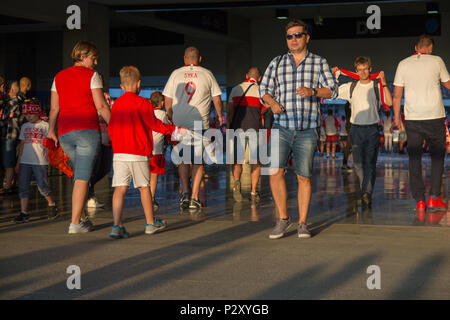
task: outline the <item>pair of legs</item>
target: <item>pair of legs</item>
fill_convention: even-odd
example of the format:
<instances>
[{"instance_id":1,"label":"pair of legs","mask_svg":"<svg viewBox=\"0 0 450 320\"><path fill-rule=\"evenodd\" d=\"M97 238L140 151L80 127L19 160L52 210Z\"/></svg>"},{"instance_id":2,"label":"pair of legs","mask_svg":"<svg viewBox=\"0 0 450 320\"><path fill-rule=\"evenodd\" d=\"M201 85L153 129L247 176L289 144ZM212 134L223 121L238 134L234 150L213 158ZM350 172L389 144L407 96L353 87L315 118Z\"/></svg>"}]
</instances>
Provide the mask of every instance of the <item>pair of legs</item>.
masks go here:
<instances>
[{"instance_id":1,"label":"pair of legs","mask_svg":"<svg viewBox=\"0 0 450 320\"><path fill-rule=\"evenodd\" d=\"M367 193L370 200L373 192L376 176L376 165L378 153L380 137L379 134L377 124L364 126L356 125L352 125L350 133L353 153L353 159L355 171L359 181L360 187L360 197Z\"/></svg>"},{"instance_id":2,"label":"pair of legs","mask_svg":"<svg viewBox=\"0 0 450 320\"><path fill-rule=\"evenodd\" d=\"M48 171L48 165L37 165L21 164L19 174L19 194L21 205L21 212L27 213L28 209L30 186L32 174L35 176L39 191L44 197L47 201L49 206L54 206L55 203L50 195L51 191L48 185L48 181L47 177Z\"/></svg>"},{"instance_id":3,"label":"pair of legs","mask_svg":"<svg viewBox=\"0 0 450 320\"><path fill-rule=\"evenodd\" d=\"M3 187L4 190L9 190L13 186L15 174L15 169L17 157L16 156L16 149L17 145L16 140L12 139L7 139L3 138L1 142L2 163L5 171L5 179Z\"/></svg>"},{"instance_id":4,"label":"pair of legs","mask_svg":"<svg viewBox=\"0 0 450 320\"><path fill-rule=\"evenodd\" d=\"M413 197L417 202L421 201L425 201L425 194L426 190L422 175L422 163L423 141L425 140L430 149L431 161L431 181L430 196L439 196L441 191L442 181L442 176L444 168L445 152L445 141L446 137L445 126L445 118L440 119L426 120L421 120L417 121L409 120L405 122L406 131L408 139L408 146L410 185Z\"/></svg>"},{"instance_id":5,"label":"pair of legs","mask_svg":"<svg viewBox=\"0 0 450 320\"><path fill-rule=\"evenodd\" d=\"M281 219L288 219L287 206L287 190L285 180L285 169L287 166L289 157L292 152L295 171L297 178L298 186L297 199L299 215L298 223L306 223L311 197L311 178L313 171L313 159L316 148L317 148L318 134L316 129L298 130L290 130L275 124L273 129L279 129L279 141L274 141L274 135L272 132L269 146L269 150L272 155L272 144L278 144L279 167L274 169L270 177L270 184L274 201Z\"/></svg>"},{"instance_id":6,"label":"pair of legs","mask_svg":"<svg viewBox=\"0 0 450 320\"><path fill-rule=\"evenodd\" d=\"M115 188L113 193L112 206L114 225L122 226L123 222L122 218L123 212L123 206L125 194L130 185L131 179L133 179L134 186L138 188L140 192L141 202L144 211L147 224L154 224L154 216L152 195L150 187L150 180L149 161L114 161L113 165L114 169L114 175L112 185Z\"/></svg>"},{"instance_id":7,"label":"pair of legs","mask_svg":"<svg viewBox=\"0 0 450 320\"><path fill-rule=\"evenodd\" d=\"M155 195L158 181L158 175L164 175L165 171L165 159L164 154L154 154L151 158L149 163L150 165L150 185L151 193L153 201L154 202Z\"/></svg>"},{"instance_id":8,"label":"pair of legs","mask_svg":"<svg viewBox=\"0 0 450 320\"><path fill-rule=\"evenodd\" d=\"M98 155L96 159L91 178L89 182L89 186L88 199L95 197L94 187L96 183L102 179L111 171L113 155L113 151L111 146L101 145Z\"/></svg>"},{"instance_id":9,"label":"pair of legs","mask_svg":"<svg viewBox=\"0 0 450 320\"><path fill-rule=\"evenodd\" d=\"M96 158L98 154L100 146L100 134L98 131L90 129L91 130L77 130L69 132L59 137L59 141L64 151L69 157L72 163L74 170L74 183L72 195L72 224L76 225L80 224L80 219L85 217L85 207L87 199L89 183Z\"/></svg>"},{"instance_id":10,"label":"pair of legs","mask_svg":"<svg viewBox=\"0 0 450 320\"><path fill-rule=\"evenodd\" d=\"M112 209L113 213L114 225L122 226L123 224L122 215L123 217L123 206L125 194L129 186L128 184L124 186L116 186L114 190L112 202ZM149 185L144 187L138 187L140 194L142 207L143 207L147 224L154 224L154 215L152 198L152 194Z\"/></svg>"},{"instance_id":11,"label":"pair of legs","mask_svg":"<svg viewBox=\"0 0 450 320\"><path fill-rule=\"evenodd\" d=\"M384 135L384 148L387 153L390 153L392 149L392 133L388 132L385 132Z\"/></svg>"},{"instance_id":12,"label":"pair of legs","mask_svg":"<svg viewBox=\"0 0 450 320\"><path fill-rule=\"evenodd\" d=\"M344 138L346 138L345 147L343 150L343 167L347 167L348 165L348 160L351 148L351 142L350 135L348 135ZM349 133L351 128L349 126L348 131Z\"/></svg>"},{"instance_id":13,"label":"pair of legs","mask_svg":"<svg viewBox=\"0 0 450 320\"><path fill-rule=\"evenodd\" d=\"M285 169L278 169L276 173L270 176L270 184L273 196L279 215L280 219L288 219L287 208L287 190L284 175L285 177ZM311 179L303 177L297 174L298 188L297 198L299 214L298 224L306 222L307 216L309 210L311 195Z\"/></svg>"},{"instance_id":14,"label":"pair of legs","mask_svg":"<svg viewBox=\"0 0 450 320\"><path fill-rule=\"evenodd\" d=\"M192 190L191 197L198 200L199 196L200 185L203 177L204 171L203 165L191 164L181 163L178 167L179 176L181 181L183 193L189 193L190 189L190 185L189 181L192 173Z\"/></svg>"},{"instance_id":15,"label":"pair of legs","mask_svg":"<svg viewBox=\"0 0 450 320\"><path fill-rule=\"evenodd\" d=\"M251 164L251 192L256 194L256 190L258 182L260 177L261 171L261 166L258 162L257 164ZM240 180L242 173L243 168L242 164L234 164L233 167L233 173L234 181L240 181Z\"/></svg>"},{"instance_id":16,"label":"pair of legs","mask_svg":"<svg viewBox=\"0 0 450 320\"><path fill-rule=\"evenodd\" d=\"M326 148L327 157L329 157L330 151L330 144L331 146L332 157L335 157L336 146L336 142L332 141L328 141L328 139L327 137Z\"/></svg>"}]
</instances>

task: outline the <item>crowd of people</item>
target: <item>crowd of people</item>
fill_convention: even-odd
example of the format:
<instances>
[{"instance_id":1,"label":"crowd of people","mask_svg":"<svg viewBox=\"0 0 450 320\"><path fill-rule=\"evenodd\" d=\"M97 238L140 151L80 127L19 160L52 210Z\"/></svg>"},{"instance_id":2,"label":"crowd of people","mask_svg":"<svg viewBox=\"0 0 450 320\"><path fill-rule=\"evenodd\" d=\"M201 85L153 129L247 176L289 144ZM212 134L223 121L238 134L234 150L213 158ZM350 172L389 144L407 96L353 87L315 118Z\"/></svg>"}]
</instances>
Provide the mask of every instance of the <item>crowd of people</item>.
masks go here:
<instances>
[{"instance_id":1,"label":"crowd of people","mask_svg":"<svg viewBox=\"0 0 450 320\"><path fill-rule=\"evenodd\" d=\"M44 146L47 139L61 148L70 159L73 172L72 216L68 234L88 233L93 227L86 214L86 206L101 207L95 196L94 185L113 169L112 186L114 190L112 201L113 225L109 236L116 239L129 237L122 218L125 194L131 183L139 190L146 220L145 234L153 234L167 227L167 222L154 216L158 205L155 200L158 176L165 174L164 142L173 143L175 150L188 153L176 164L181 185L180 208L199 210L205 206L199 198L199 190L204 176L203 143L199 151L184 139L200 126L203 132L210 128L223 126L221 90L212 72L200 65L202 58L197 47L188 47L184 53L184 65L171 73L163 92L154 92L149 99L140 97L141 75L136 66L125 66L120 71L121 88L125 91L114 103L105 91L103 77L95 70L100 53L95 45L86 41L79 41L72 50L73 66L59 72L54 78L51 90L51 106L47 123L44 119L40 101L28 96L32 84L27 77L7 83L0 76L1 157L4 174L2 194L14 193L17 184L22 208L13 222L21 223L29 221L28 202L31 178L35 177L39 192L48 201L48 218L55 219L60 215L48 184L48 149ZM277 139L270 135L267 150L276 150L279 161L270 176L270 186L279 217L269 239L279 239L294 224L287 212L288 194L285 179L288 163L292 164L298 183L298 213L297 234L300 239L312 237L307 222L312 192L313 159L317 151L334 159L339 146L344 155L343 168L347 170L350 151L360 188L356 204L370 209L376 176L376 165L380 146L389 154L396 144L402 153L407 140L412 194L417 203L417 210L446 208L440 196L445 153L445 115L440 85L450 88L450 77L442 59L432 54L434 43L432 38L426 35L418 39L414 54L400 62L394 80L394 93L390 92L383 70L373 75L371 57L358 56L354 61L355 74L336 67L330 68L326 59L307 50L310 39L307 24L300 20L292 20L286 26L284 35L288 52L273 59L263 74L257 67L249 67L244 81L233 88L228 99L228 117L231 129L256 130L267 128L278 131ZM244 201L240 183L243 159L236 150L249 148L252 156L258 144L246 139L235 143L233 174L233 199L238 202ZM432 158L431 187L427 204L421 168L421 158L424 148L428 148ZM320 113L320 100L331 99L346 99L345 114L339 118L330 109L326 116ZM251 191L249 200L256 203L261 200L257 188L262 166L257 156L251 164ZM341 73L353 77L353 81L338 85ZM405 94L404 113L400 113L403 90ZM213 104L216 115L213 123L209 123ZM271 120L261 115L270 111ZM394 116L389 112L392 105Z\"/></svg>"}]
</instances>

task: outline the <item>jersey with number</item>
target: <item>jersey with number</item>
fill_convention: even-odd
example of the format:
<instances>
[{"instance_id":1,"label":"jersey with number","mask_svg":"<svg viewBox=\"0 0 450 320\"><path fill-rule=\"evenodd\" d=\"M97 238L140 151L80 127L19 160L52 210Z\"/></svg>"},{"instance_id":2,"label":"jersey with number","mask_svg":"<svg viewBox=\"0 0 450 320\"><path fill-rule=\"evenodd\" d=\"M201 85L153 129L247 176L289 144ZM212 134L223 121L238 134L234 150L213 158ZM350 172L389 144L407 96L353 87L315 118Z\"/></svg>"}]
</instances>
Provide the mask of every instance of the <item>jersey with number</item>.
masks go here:
<instances>
[{"instance_id":1,"label":"jersey with number","mask_svg":"<svg viewBox=\"0 0 450 320\"><path fill-rule=\"evenodd\" d=\"M208 69L195 65L191 65L182 67L173 71L163 91L163 95L174 100L172 106L173 114L172 118L174 125L185 127L189 129L194 129L194 122L198 121L202 122L202 129L209 129L209 117L211 105L211 97L218 96L222 93L218 84L214 76Z\"/></svg>"}]
</instances>

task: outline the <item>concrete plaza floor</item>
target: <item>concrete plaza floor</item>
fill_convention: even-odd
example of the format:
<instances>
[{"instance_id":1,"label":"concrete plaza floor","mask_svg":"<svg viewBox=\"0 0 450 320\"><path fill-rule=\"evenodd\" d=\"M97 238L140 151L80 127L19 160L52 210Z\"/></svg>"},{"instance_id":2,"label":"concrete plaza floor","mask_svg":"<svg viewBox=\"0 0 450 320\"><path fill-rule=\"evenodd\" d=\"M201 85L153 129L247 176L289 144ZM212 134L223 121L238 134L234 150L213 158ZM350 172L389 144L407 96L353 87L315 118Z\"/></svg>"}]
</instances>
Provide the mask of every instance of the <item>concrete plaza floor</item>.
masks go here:
<instances>
[{"instance_id":1,"label":"concrete plaza floor","mask_svg":"<svg viewBox=\"0 0 450 320\"><path fill-rule=\"evenodd\" d=\"M17 226L11 221L20 209L17 195L0 196L0 299L277 299L450 299L450 211L417 214L409 194L407 156L381 155L378 162L377 179L372 210L355 211L356 177L353 172L341 173L341 161L316 157L312 201L308 223L313 234L312 239L298 239L295 228L278 241L267 238L274 225L276 214L272 201L268 177L261 177L260 187L262 202L257 205L234 202L231 195L228 169L224 166L209 166L201 197L208 207L198 212L180 211L178 207L179 188L177 176L171 165L167 165L167 174L160 178L156 199L161 206L156 215L168 221L168 228L163 232L149 236L144 234L145 222L137 191L130 189L125 200L125 226L132 236L128 239L114 240L108 237L112 223L110 178L106 177L96 187L97 198L106 204L104 209L88 210L95 227L93 232L77 235L67 235L70 220L71 182L66 177L54 174L50 181L62 217L55 221L46 220L46 203L34 186L30 204L31 222ZM296 202L296 179L291 169L286 176L289 193L289 214L295 220L298 216ZM81 269L81 289L68 290L66 281L71 275L65 271L73 264ZM375 265L380 268L381 289L367 289L368 267ZM244 171L243 192L249 192L248 172ZM448 199L448 178L444 178L443 198ZM430 161L424 156L424 170L429 174Z\"/></svg>"}]
</instances>

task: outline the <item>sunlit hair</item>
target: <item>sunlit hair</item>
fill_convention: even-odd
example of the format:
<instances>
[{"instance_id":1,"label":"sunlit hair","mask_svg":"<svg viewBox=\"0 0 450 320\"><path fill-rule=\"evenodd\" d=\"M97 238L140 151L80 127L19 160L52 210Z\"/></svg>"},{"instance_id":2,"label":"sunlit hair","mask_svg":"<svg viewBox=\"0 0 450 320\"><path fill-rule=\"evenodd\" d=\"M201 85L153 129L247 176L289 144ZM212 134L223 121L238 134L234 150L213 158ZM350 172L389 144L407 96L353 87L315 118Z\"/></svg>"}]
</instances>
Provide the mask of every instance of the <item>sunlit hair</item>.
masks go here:
<instances>
[{"instance_id":1,"label":"sunlit hair","mask_svg":"<svg viewBox=\"0 0 450 320\"><path fill-rule=\"evenodd\" d=\"M247 75L250 77L256 80L258 80L261 75L261 72L259 68L257 67L252 67L248 70Z\"/></svg>"},{"instance_id":2,"label":"sunlit hair","mask_svg":"<svg viewBox=\"0 0 450 320\"><path fill-rule=\"evenodd\" d=\"M420 36L416 44L417 49L422 49L420 48L428 47L431 45L435 46L434 45L434 42L431 36L425 34Z\"/></svg>"},{"instance_id":3,"label":"sunlit hair","mask_svg":"<svg viewBox=\"0 0 450 320\"><path fill-rule=\"evenodd\" d=\"M291 28L296 26L303 27L303 31L307 33L308 33L308 28L307 24L303 21L301 20L296 19L289 21L285 28L286 32Z\"/></svg>"},{"instance_id":4,"label":"sunlit hair","mask_svg":"<svg viewBox=\"0 0 450 320\"><path fill-rule=\"evenodd\" d=\"M186 47L184 55L186 59L187 59L190 61L196 61L199 59L200 55L200 54L199 50L195 47L192 46L187 48Z\"/></svg>"},{"instance_id":5,"label":"sunlit hair","mask_svg":"<svg viewBox=\"0 0 450 320\"><path fill-rule=\"evenodd\" d=\"M150 101L154 108L157 108L163 100L164 98L161 92L160 91L156 91L152 93L150 97Z\"/></svg>"},{"instance_id":6,"label":"sunlit hair","mask_svg":"<svg viewBox=\"0 0 450 320\"><path fill-rule=\"evenodd\" d=\"M81 61L83 55L86 56L92 55L98 57L99 53L99 51L97 47L92 43L87 41L80 41L75 44L75 45L72 51L72 57L73 63L75 63Z\"/></svg>"},{"instance_id":7,"label":"sunlit hair","mask_svg":"<svg viewBox=\"0 0 450 320\"><path fill-rule=\"evenodd\" d=\"M368 64L369 69L371 66L372 68L371 61L370 57L363 56L359 56L355 59L354 64L354 68L356 69L358 65Z\"/></svg>"},{"instance_id":8,"label":"sunlit hair","mask_svg":"<svg viewBox=\"0 0 450 320\"><path fill-rule=\"evenodd\" d=\"M127 86L133 85L139 81L140 79L140 73L139 71L136 67L132 66L124 66L120 71L120 75L121 83L122 85Z\"/></svg>"}]
</instances>

